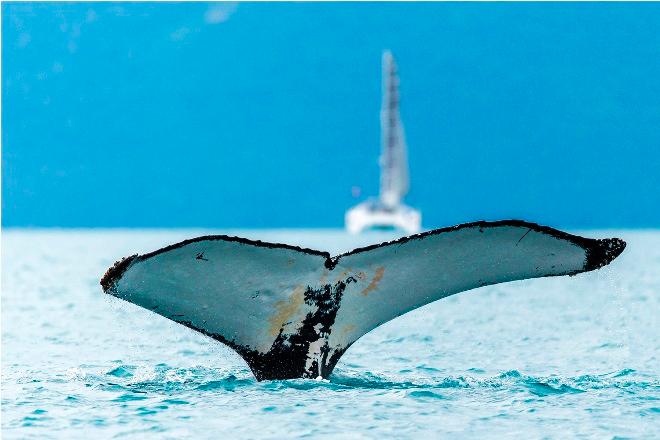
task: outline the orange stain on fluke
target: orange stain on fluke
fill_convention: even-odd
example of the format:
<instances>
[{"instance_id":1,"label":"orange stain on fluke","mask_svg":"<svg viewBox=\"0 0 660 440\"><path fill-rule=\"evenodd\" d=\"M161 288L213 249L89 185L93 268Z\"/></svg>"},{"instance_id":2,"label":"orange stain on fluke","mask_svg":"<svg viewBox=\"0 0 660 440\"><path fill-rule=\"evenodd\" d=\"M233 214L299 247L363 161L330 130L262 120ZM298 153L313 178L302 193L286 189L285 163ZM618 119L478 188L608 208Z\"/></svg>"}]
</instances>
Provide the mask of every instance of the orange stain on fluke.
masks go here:
<instances>
[{"instance_id":1,"label":"orange stain on fluke","mask_svg":"<svg viewBox=\"0 0 660 440\"><path fill-rule=\"evenodd\" d=\"M357 327L353 324L348 324L346 325L345 325L341 328L340 333L341 336L344 337L349 333L355 330L356 328Z\"/></svg>"},{"instance_id":2,"label":"orange stain on fluke","mask_svg":"<svg viewBox=\"0 0 660 440\"><path fill-rule=\"evenodd\" d=\"M383 277L385 269L383 266L377 268L374 276L370 283L361 293L366 297L369 293L377 288L379 283Z\"/></svg>"},{"instance_id":3,"label":"orange stain on fluke","mask_svg":"<svg viewBox=\"0 0 660 440\"><path fill-rule=\"evenodd\" d=\"M275 305L276 312L269 320L269 331L272 336L276 336L288 321L289 322L294 315L302 305L304 302L304 287L299 284L293 291L287 300L278 301Z\"/></svg>"}]
</instances>

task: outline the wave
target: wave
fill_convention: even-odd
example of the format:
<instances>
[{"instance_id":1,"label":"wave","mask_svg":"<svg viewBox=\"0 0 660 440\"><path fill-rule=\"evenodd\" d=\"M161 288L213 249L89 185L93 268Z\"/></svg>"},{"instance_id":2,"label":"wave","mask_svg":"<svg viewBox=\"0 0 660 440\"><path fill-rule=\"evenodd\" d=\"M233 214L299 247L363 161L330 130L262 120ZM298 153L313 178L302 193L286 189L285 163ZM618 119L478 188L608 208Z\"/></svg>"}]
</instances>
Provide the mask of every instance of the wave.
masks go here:
<instances>
[{"instance_id":1,"label":"wave","mask_svg":"<svg viewBox=\"0 0 660 440\"><path fill-rule=\"evenodd\" d=\"M229 392L245 389L261 390L265 392L276 392L286 390L300 390L323 389L341 391L354 389L373 390L408 390L411 397L426 398L442 398L441 390L506 390L516 392L526 392L540 397L567 394L574 394L609 388L624 390L659 389L659 381L630 369L624 369L605 374L583 375L572 377L527 375L515 370L506 371L490 377L468 375L448 376L439 374L435 376L404 377L381 375L366 371L337 370L328 380L316 380L300 379L258 382L247 369L228 371L205 367L175 368L160 363L154 367L122 364L99 374L79 374L69 377L70 380L83 381L89 386L105 391L119 393L118 401L141 400L140 394L151 393L166 393L190 391L201 392ZM478 367L467 371L483 372Z\"/></svg>"}]
</instances>

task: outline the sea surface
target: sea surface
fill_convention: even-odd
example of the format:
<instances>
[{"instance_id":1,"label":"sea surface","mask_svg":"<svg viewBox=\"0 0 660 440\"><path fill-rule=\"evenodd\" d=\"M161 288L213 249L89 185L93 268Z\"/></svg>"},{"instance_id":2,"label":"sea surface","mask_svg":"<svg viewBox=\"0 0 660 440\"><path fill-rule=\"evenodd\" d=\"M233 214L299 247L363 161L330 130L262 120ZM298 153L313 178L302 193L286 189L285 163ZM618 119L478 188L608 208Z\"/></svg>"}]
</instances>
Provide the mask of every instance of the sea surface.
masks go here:
<instances>
[{"instance_id":1,"label":"sea surface","mask_svg":"<svg viewBox=\"0 0 660 440\"><path fill-rule=\"evenodd\" d=\"M352 237L339 230L218 231L198 230L7 230L2 235L2 439L93 438L348 438L659 438L660 434L660 231L581 231L591 237L619 236L629 242L624 255L602 270L578 276L529 280L481 288L444 299L398 318L378 328L355 343L341 359L329 381L299 380L257 382L241 358L224 345L161 317L102 293L98 280L115 259L138 252L143 253L183 239L211 233L225 233L337 252L395 237L385 232Z\"/></svg>"}]
</instances>

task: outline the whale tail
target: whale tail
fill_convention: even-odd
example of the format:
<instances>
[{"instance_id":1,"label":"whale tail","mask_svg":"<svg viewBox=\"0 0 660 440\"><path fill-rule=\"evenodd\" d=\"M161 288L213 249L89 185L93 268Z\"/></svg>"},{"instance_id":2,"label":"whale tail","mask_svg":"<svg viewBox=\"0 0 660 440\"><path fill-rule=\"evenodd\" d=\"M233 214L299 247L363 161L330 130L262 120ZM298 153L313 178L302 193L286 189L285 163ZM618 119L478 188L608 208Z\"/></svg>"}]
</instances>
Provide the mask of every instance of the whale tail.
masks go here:
<instances>
[{"instance_id":1,"label":"whale tail","mask_svg":"<svg viewBox=\"0 0 660 440\"><path fill-rule=\"evenodd\" d=\"M333 257L326 252L221 235L199 237L181 242L144 255L134 255L118 261L100 280L104 292L145 308L226 344L242 356L258 380L328 377L341 356L357 339L378 326L409 311L453 294L487 285L530 278L579 274L606 266L624 250L625 242L616 238L599 240L580 237L532 223L514 220L493 222L477 222L435 230L356 250Z\"/></svg>"}]
</instances>

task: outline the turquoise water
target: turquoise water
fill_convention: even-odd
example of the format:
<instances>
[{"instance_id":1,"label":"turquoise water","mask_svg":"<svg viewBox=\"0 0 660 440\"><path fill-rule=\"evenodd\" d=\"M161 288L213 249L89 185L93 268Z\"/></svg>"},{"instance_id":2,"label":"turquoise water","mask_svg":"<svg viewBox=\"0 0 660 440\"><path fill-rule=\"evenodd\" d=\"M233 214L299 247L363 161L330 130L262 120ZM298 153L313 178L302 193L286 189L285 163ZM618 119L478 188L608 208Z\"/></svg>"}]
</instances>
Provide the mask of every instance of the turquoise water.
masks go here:
<instances>
[{"instance_id":1,"label":"turquoise water","mask_svg":"<svg viewBox=\"0 0 660 440\"><path fill-rule=\"evenodd\" d=\"M224 346L156 315L102 294L97 279L120 256L153 250L171 242L198 235L228 231L190 230L137 231L133 230L5 230L2 239L2 438L272 438L311 437L315 438L532 437L655 438L660 430L660 231L585 231L588 236L620 236L629 242L626 252L610 266L598 272L571 277L531 280L482 288L442 300L389 322L362 338L343 356L329 381L303 380L256 382L241 358ZM340 231L290 231L232 231L228 233L337 252L393 237L386 232L353 238Z\"/></svg>"}]
</instances>

